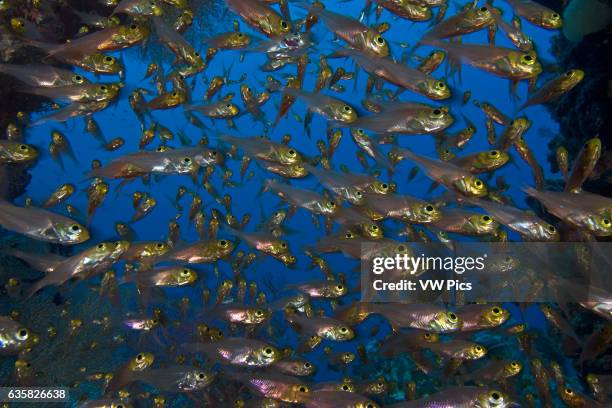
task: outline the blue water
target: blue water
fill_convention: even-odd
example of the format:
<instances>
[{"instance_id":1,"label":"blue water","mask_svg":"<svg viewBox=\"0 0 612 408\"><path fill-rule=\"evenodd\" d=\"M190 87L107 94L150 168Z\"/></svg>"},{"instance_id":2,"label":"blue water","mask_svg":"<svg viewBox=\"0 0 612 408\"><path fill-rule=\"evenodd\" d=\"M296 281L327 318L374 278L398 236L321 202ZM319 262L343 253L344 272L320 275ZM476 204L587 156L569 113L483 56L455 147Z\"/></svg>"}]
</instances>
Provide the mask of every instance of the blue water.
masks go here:
<instances>
[{"instance_id":1,"label":"blue water","mask_svg":"<svg viewBox=\"0 0 612 408\"><path fill-rule=\"evenodd\" d=\"M155 95L155 84L142 79L152 56L163 55L163 67L168 72L173 57L154 40L148 42L146 51L136 48L112 54L122 58L126 66L125 92L116 104L93 116L107 141L119 136L125 139L125 145L116 151L106 152L92 135L85 132L83 119L74 119L62 124L51 122L27 129L27 142L46 152L52 130L58 129L68 136L77 161L64 157L62 167L47 154L42 154L37 165L30 170L32 180L23 196L16 200L21 205L27 196L41 204L59 184L74 183L80 191L67 201L85 214L87 206L86 190L89 183L85 176L95 158L105 164L112 159L138 150L141 128L127 101L127 94L136 87L148 89ZM226 212L201 186L185 176L169 176L143 184L139 179L118 190L119 181L111 181L111 192L96 211L90 227L93 239L77 247L76 251L101 241L117 238L114 225L117 221L128 222L133 213L132 192L143 191L157 199L157 206L151 214L132 224L139 240L166 240L169 222L175 218L177 211L172 202L179 186L183 185L201 195L207 215L212 207ZM453 133L465 127L461 112L477 125L477 132L460 155L489 149L482 111L471 103L475 100L490 102L509 117L516 117L517 108L527 97L526 83L518 87L519 101L510 98L508 81L463 64L461 82L456 78L447 78L454 94L449 106L456 121L447 131ZM269 257L260 256L246 272L246 281L256 281L272 302L288 284L324 278L318 269L312 269L303 249L325 235L323 225L316 229L307 210L300 209L288 221L286 227L291 232L286 238L298 260L296 266L290 269ZM215 171L213 184L218 192L232 196L232 213L239 221L247 212L252 218L246 229L251 231L274 211L286 205L272 193L261 193L264 179L276 177L251 163L249 169L255 172L254 179L241 181L239 175L240 161L228 161L237 188L223 187L221 170ZM182 106L168 111L153 111L150 119L170 129L176 136L168 144L179 148L178 132L183 132L195 143L206 134L212 146L218 146L217 135L223 133L243 136L255 136L265 133L264 126L247 114L235 119L237 130L228 128L225 122L202 119L211 131L203 131L187 122ZM252 52L224 51L218 53L204 72L187 80L193 84L192 103L202 102L208 78L223 74L225 68L231 67L230 80L247 74L246 83L257 93L264 90L262 84L268 74L256 69L266 61L262 55ZM317 156L316 140L326 140L326 122L316 115L311 126L312 139L308 138L293 114L305 117L306 106L298 100L278 126L266 133L272 140L279 141L287 133L292 136L290 144L307 156ZM560 177L549 172L547 144L559 128L543 106L533 106L523 112L534 123L525 137L548 178ZM165 290L169 305L173 304L186 295L199 308L202 289L207 286L214 295L218 282L233 277L229 262L220 262L218 277L210 265L194 265L202 279L194 288ZM400 43L415 44L429 27L429 23L414 23L397 19L385 10L380 20L391 23L391 29L383 35L390 42L393 57L400 58L406 50ZM408 174L414 164L403 160L390 180L384 171L380 178L397 182L398 193L429 199L444 192L443 187L428 193L431 182L421 171L414 180L408 181ZM503 176L510 185L509 195L520 208L528 208L520 187L533 184L532 171L515 152L511 151L514 161L495 172L495 176ZM380 319L371 319L358 326L356 340L343 343L323 343L332 346L334 352L355 351L358 344L371 346L390 332L388 326ZM316 24L314 31L317 47L311 55L303 88L312 91L318 72L318 52L328 53L343 45L321 24ZM346 128L342 140L331 161L333 168L337 170L343 165L356 172L365 172L355 157L356 148ZM356 88L353 81L339 81L347 91L337 94L327 89L324 93L350 102L363 115L368 114L358 103L364 98L366 74L360 71ZM550 52L550 40L557 32L542 29L525 22L523 28L536 44L539 58L544 64L555 61ZM228 12L222 20L202 31L190 29L185 36L203 56L207 50L199 39L228 30L234 17ZM436 157L434 137L424 136L398 136L397 143L427 157ZM357 280L357 261L349 260L338 254L324 256L334 272L345 274L353 285ZM322 346L305 356L319 365L314 382L340 380L343 374L326 367ZM357 18L364 4L360 1L344 2L326 2L326 8ZM182 241L191 243L199 239L185 212L179 220ZM532 307L524 316L528 324L538 330L547 331L543 316ZM274 93L263 109L268 120L274 121L280 100L280 93ZM323 192L314 177L290 181L292 185ZM287 330L276 341L278 345L295 345L298 339L294 331ZM464 36L464 42L483 44L488 40L486 30ZM219 94L235 93L234 103L243 108L239 95L239 84L225 85ZM351 60L329 59L332 69L342 66L349 72L356 70ZM400 100L437 104L406 90ZM295 74L295 65L290 65L272 75L283 82L286 74ZM92 81L116 81L114 77L96 77L85 71L78 72ZM398 224L386 221L383 225L391 238L399 229ZM508 20L513 13L506 2L495 2ZM497 32L496 42L498 46L512 47L502 32ZM472 100L463 107L460 102L463 91L472 91ZM291 6L292 18L302 18L305 14L302 9ZM240 29L261 39L260 34L241 22ZM187 193L180 202L185 211L189 208L191 197ZM360 297L358 293L351 293L340 302L346 304ZM424 46L415 51L418 56L427 56L432 49ZM437 78L445 77L445 63L432 74ZM447 16L453 15L461 5L451 1ZM382 326L376 338L368 337L374 324ZM516 306L508 305L514 313L511 322L521 322ZM153 149L160 144L157 137L146 149ZM251 250L242 243L238 249ZM543 73L539 85L548 78ZM282 318L274 321L283 327ZM496 125L498 136L503 128ZM88 290L82 284L78 290ZM417 66L415 59L408 63Z\"/></svg>"}]
</instances>

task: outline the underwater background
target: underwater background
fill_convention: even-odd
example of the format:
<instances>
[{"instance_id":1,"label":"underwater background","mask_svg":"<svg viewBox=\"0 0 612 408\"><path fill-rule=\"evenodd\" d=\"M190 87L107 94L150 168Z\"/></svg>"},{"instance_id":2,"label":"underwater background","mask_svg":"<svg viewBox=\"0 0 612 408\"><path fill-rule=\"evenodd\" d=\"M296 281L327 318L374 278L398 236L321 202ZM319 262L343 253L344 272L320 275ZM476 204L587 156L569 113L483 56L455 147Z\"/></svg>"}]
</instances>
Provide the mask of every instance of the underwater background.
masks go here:
<instances>
[{"instance_id":1,"label":"underwater background","mask_svg":"<svg viewBox=\"0 0 612 408\"><path fill-rule=\"evenodd\" d=\"M84 116L61 121L43 119L54 113L54 101L66 107L67 101L30 94L14 76L0 74L0 128L38 150L38 158L24 163L3 163L0 169L2 195L15 205L40 207L58 187L69 182L76 188L72 196L48 210L71 217L89 228L90 239L77 245L58 245L28 238L16 231L2 230L0 274L0 316L10 316L37 336L37 343L16 353L0 355L1 386L61 386L69 388L70 406L261 406L366 407L335 393L330 403L317 399L317 383L342 392L342 384L354 384L354 392L381 406L425 398L452 388L449 406L512 406L497 401L460 403L459 378L500 360L518 361L523 369L511 378L466 380L466 386L500 390L522 407L605 406L608 392L593 387L595 373L604 385L610 372L610 316L606 319L574 303L562 307L552 302L555 317L545 316L539 304L500 304L510 315L499 327L485 328L465 337L442 332L440 342L462 339L484 345L489 351L485 357L465 362L450 375L445 358L423 346L432 371L423 370L411 352L381 353L380 347L393 333L389 320L377 314L352 326L355 336L347 341L324 340L311 351L296 352L311 332L289 323L281 301L299 293L295 285L306 282L324 282L327 276L313 260L313 255L323 258L334 279L349 288L346 294L311 298L314 315L298 313L302 318L313 319L319 312L328 317L359 303L359 262L338 252L316 253L315 244L328 235L346 231L338 222L329 232L322 217L315 223L308 209L290 210L287 202L266 188L266 180L281 180L297 188L324 193L318 177L285 178L266 170L260 161L252 159L244 175L240 168L248 151L221 138L223 134L246 139L263 135L277 143L285 142L324 171L369 174L398 189L394 192L434 203L446 200L444 185L431 190L432 179L413 160L402 160L390 171L363 153L351 136L350 124L339 126L315 113L307 136L304 123L309 105L299 98L275 125L289 75L296 75L298 56L279 70L263 71L270 54L257 45L274 41L236 15L223 1L189 1L184 9L169 0L160 2L162 17L118 12L120 25L128 26L134 21L151 28L146 39L122 50L105 52L124 64L124 76L95 74L47 55L50 51L31 42L59 43L100 30L92 25L84 34L81 13L109 17L116 5L90 1L1 1L3 64L47 64L71 70L94 83L123 82L118 96L107 107L90 115L99 130L88 130ZM564 28L546 29L524 20L520 28L532 41L543 69L535 88L571 69L583 69L585 78L574 88L547 103L520 108L529 96L528 81L520 80L513 98L507 79L462 62L460 76L447 58L430 75L447 82L453 96L436 102L408 89L392 99L397 87L382 80L372 94L390 103L412 102L448 108L455 120L444 132L449 136L473 124L477 130L461 150L453 147L451 153L461 157L491 149L481 103L488 102L509 118L527 117L532 124L523 136L544 176L546 190L563 191L564 181L555 156L560 146L567 148L571 170L586 140L599 137L601 148L592 174L581 187L588 192L610 198L610 81L610 4L593 0L550 1L543 3L563 16ZM199 279L182 287L155 287L138 291L134 282L122 282L134 273L123 259L84 279L48 286L31 295L27 289L44 275L9 253L13 250L70 257L101 242L119 240L164 242L169 251L212 238L208 233L232 215L239 225L245 216L251 217L243 231L256 232L278 209L291 212L280 229L296 262L289 266L249 245L235 230L220 226L217 237L238 243L232 254L212 263L188 264ZM259 338L284 353L310 361L317 371L299 379L309 386L311 397L298 396L294 402L259 391L246 378L265 377L271 371L220 364L181 347L185 344L224 341L215 337L214 329L220 329L225 337ZM97 159L103 166L122 156L165 146L177 149L200 144L224 154L224 163L204 166L194 180L188 174L154 175L125 182L104 178L110 189L92 209L90 169ZM145 104L139 119L129 99L141 88L146 102L161 94L173 92L172 72L182 67L156 32L152 19L157 17L171 26L190 9L194 19L181 35L203 57L208 51L207 38L233 31L236 20L241 32L252 37L251 44L236 50L219 50L200 71L186 77L188 100L164 110ZM362 104L368 92L368 74L349 58L331 55L350 46L320 20L310 28L312 45L303 52L308 58L301 89L312 93L320 74L322 54L334 74L340 66L347 72L336 83L319 91L352 105L359 117L373 115ZM512 148L508 164L478 176L507 199L504 204L533 212L562 231L561 241L609 241L609 234L595 237L566 232L561 221L524 193L524 186L535 186L533 168ZM400 18L385 8L378 19L373 6L361 19L364 25L390 24L382 35L389 44L390 58L415 68L437 47L429 45L414 47L432 26L440 7L436 6L431 20L418 22ZM371 131L372 140L381 137L380 150L386 155L398 146L422 156L442 160L438 137L431 134L397 135L389 141ZM217 303L270 307L274 313L262 323L246 327L224 321ZM162 369L193 366L217 376L203 388L184 393ZM240 113L230 121L208 118L186 107L219 101L231 93ZM379 222L387 239L439 241L434 229L418 226L412 236L406 238L404 222L389 219ZM139 353L152 353L160 377L126 374L126 366ZM355 1L323 1L325 9L359 21L365 4ZM308 16L309 4L260 2L280 14L287 6L294 25ZM244 83L265 100L258 120L240 95ZM160 322L151 330L130 329L126 319L156 316ZM463 43L488 45L487 28L461 36ZM516 13L509 2L495 0L492 4L509 23ZM51 136L55 130L64 135L70 146L57 157ZM329 152L328 126L343 134L332 156ZM128 380L112 391L105 387L106 372ZM516 48L500 28L495 35L495 47ZM138 220L133 217L149 196L155 199L154 207ZM204 95L218 76L226 82L208 102ZM465 5L450 0L445 20L460 13ZM451 241L475 241L484 237L449 233ZM509 241L520 241L526 237L502 225ZM240 252L254 255L250 263L237 267ZM133 232L122 237L115 227L120 221ZM180 231L180 239L168 241L170 225ZM106 144L117 137L125 143L113 150ZM590 359L583 359L585 346L597 348ZM26 31L16 30L15 19L25 20ZM143 144L143 134L153 129L153 139ZM498 138L507 126L493 124ZM281 83L270 90L268 75ZM204 234L198 231L196 219L202 221ZM584 17L589 12L609 18ZM159 68L146 77L153 63ZM158 267L144 263L136 268ZM383 391L372 391L379 382Z\"/></svg>"}]
</instances>

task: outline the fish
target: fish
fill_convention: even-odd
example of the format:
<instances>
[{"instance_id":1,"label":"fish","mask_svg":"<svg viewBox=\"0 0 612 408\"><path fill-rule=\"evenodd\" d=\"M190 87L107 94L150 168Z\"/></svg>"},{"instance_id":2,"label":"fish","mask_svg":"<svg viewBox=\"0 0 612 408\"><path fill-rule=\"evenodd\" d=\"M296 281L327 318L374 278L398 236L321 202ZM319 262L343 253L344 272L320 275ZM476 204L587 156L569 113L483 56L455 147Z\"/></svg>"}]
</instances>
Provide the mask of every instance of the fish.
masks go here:
<instances>
[{"instance_id":1,"label":"fish","mask_svg":"<svg viewBox=\"0 0 612 408\"><path fill-rule=\"evenodd\" d=\"M25 86L20 88L20 92L35 95L42 96L50 99L61 100L83 104L92 103L98 103L107 101L111 101L117 98L122 85L119 83L111 83L107 84L90 84L68 85L53 87L47 87L35 86L37 87Z\"/></svg>"},{"instance_id":2,"label":"fish","mask_svg":"<svg viewBox=\"0 0 612 408\"><path fill-rule=\"evenodd\" d=\"M76 245L87 241L90 237L90 233L86 227L70 218L64 216L41 208L31 207L22 207L16 206L4 199L0 199L0 224L3 228L29 237L36 240L66 245Z\"/></svg>"},{"instance_id":3,"label":"fish","mask_svg":"<svg viewBox=\"0 0 612 408\"><path fill-rule=\"evenodd\" d=\"M400 402L389 406L393 408L408 408L442 406L454 407L469 406L478 406L484 408L500 407L499 408L512 406L513 402L507 395L500 391L486 387L457 387L447 389L426 397L412 401Z\"/></svg>"},{"instance_id":4,"label":"fish","mask_svg":"<svg viewBox=\"0 0 612 408\"><path fill-rule=\"evenodd\" d=\"M396 153L398 157L407 158L421 166L432 180L443 185L451 190L470 197L484 197L487 193L487 187L483 181L473 176L470 172L463 169L452 164L443 162L417 155L407 149L396 149Z\"/></svg>"},{"instance_id":5,"label":"fish","mask_svg":"<svg viewBox=\"0 0 612 408\"><path fill-rule=\"evenodd\" d=\"M257 395L275 400L291 403L297 403L302 401L305 394L309 393L310 389L307 385L297 378L277 373L262 373L254 374L230 372L226 374L229 379L243 383Z\"/></svg>"},{"instance_id":6,"label":"fish","mask_svg":"<svg viewBox=\"0 0 612 408\"><path fill-rule=\"evenodd\" d=\"M435 107L424 104L414 103L403 103L384 109L378 114L362 117L351 123L351 127L363 128L380 134L396 133L408 135L429 134L437 133L446 129L454 122L454 119L446 107Z\"/></svg>"},{"instance_id":7,"label":"fish","mask_svg":"<svg viewBox=\"0 0 612 408\"><path fill-rule=\"evenodd\" d=\"M309 6L308 12L326 25L327 28L347 43L350 47L367 53L377 57L387 57L389 54L389 46L387 40L377 31L365 25L358 21L344 15L332 12L321 7L315 6Z\"/></svg>"},{"instance_id":8,"label":"fish","mask_svg":"<svg viewBox=\"0 0 612 408\"><path fill-rule=\"evenodd\" d=\"M47 208L61 204L71 196L73 195L76 190L75 186L70 183L66 183L59 186L56 190L52 192L48 199L43 203L42 208Z\"/></svg>"},{"instance_id":9,"label":"fish","mask_svg":"<svg viewBox=\"0 0 612 408\"><path fill-rule=\"evenodd\" d=\"M427 73L396 62L389 58L378 58L369 56L356 50L345 49L337 52L337 54L351 57L363 69L370 74L383 79L401 88L405 88L434 100L444 100L451 97L451 93L450 89L444 80L439 80L432 77Z\"/></svg>"},{"instance_id":10,"label":"fish","mask_svg":"<svg viewBox=\"0 0 612 408\"><path fill-rule=\"evenodd\" d=\"M367 215L375 220L387 218L394 218L406 222L423 224L430 223L434 223L442 218L442 213L436 205L407 195L382 195L367 193L364 198L365 211Z\"/></svg>"},{"instance_id":11,"label":"fish","mask_svg":"<svg viewBox=\"0 0 612 408\"><path fill-rule=\"evenodd\" d=\"M291 22L284 19L272 9L268 7L263 3L256 0L224 0L227 7L242 18L249 25L263 34L269 37L277 37L287 33L292 29Z\"/></svg>"},{"instance_id":12,"label":"fish","mask_svg":"<svg viewBox=\"0 0 612 408\"><path fill-rule=\"evenodd\" d=\"M480 7L469 7L443 21L438 23L426 32L422 40L437 39L442 39L460 36L475 32L488 27L495 23L494 13L486 6Z\"/></svg>"},{"instance_id":13,"label":"fish","mask_svg":"<svg viewBox=\"0 0 612 408\"><path fill-rule=\"evenodd\" d=\"M445 209L441 212L440 219L432 222L432 225L446 232L468 235L488 235L495 234L498 230L500 224L492 217L488 215L454 208L452 209Z\"/></svg>"},{"instance_id":14,"label":"fish","mask_svg":"<svg viewBox=\"0 0 612 408\"><path fill-rule=\"evenodd\" d=\"M89 84L90 82L88 79L81 75L72 71L46 65L24 64L26 65L6 64L0 64L0 73L10 76L20 81L26 85L32 87L45 87L50 88Z\"/></svg>"},{"instance_id":15,"label":"fish","mask_svg":"<svg viewBox=\"0 0 612 408\"><path fill-rule=\"evenodd\" d=\"M4 357L7 356L16 356L23 350L34 345L36 342L37 335L24 326L19 323L8 316L0 316L0 355Z\"/></svg>"},{"instance_id":16,"label":"fish","mask_svg":"<svg viewBox=\"0 0 612 408\"><path fill-rule=\"evenodd\" d=\"M314 112L322 116L327 120L332 121L335 123L349 124L355 122L357 119L357 114L354 108L348 104L342 101L325 95L306 92L295 88L286 87L283 91L284 94L287 94L294 98L304 101L310 111Z\"/></svg>"},{"instance_id":17,"label":"fish","mask_svg":"<svg viewBox=\"0 0 612 408\"><path fill-rule=\"evenodd\" d=\"M472 198L468 199L471 204L479 206L485 210L500 223L517 232L527 241L560 241L559 231L555 227L536 216L528 213L517 208L483 200L476 200Z\"/></svg>"},{"instance_id":18,"label":"fish","mask_svg":"<svg viewBox=\"0 0 612 408\"><path fill-rule=\"evenodd\" d=\"M516 14L533 24L543 28L552 30L559 29L563 26L563 19L560 14L536 2L529 0L509 0L508 2Z\"/></svg>"},{"instance_id":19,"label":"fish","mask_svg":"<svg viewBox=\"0 0 612 408\"><path fill-rule=\"evenodd\" d=\"M174 248L170 251L159 256L157 261L168 260L178 261L190 264L213 263L220 259L224 258L231 254L235 248L235 243L226 239L217 239L219 240L203 241L199 242L179 248Z\"/></svg>"},{"instance_id":20,"label":"fish","mask_svg":"<svg viewBox=\"0 0 612 408\"><path fill-rule=\"evenodd\" d=\"M527 52L517 51L513 49L501 47L492 47L485 45L476 44L448 43L435 39L429 39L425 38L421 40L424 44L433 46L445 50L452 59L463 61L468 64L500 77L509 79L515 81L533 78L537 77L542 71L542 66L538 59L534 51Z\"/></svg>"},{"instance_id":21,"label":"fish","mask_svg":"<svg viewBox=\"0 0 612 408\"><path fill-rule=\"evenodd\" d=\"M117 5L111 14L113 15L122 13L134 16L148 17L153 16L161 16L163 13L163 9L161 5L158 0L121 0Z\"/></svg>"},{"instance_id":22,"label":"fish","mask_svg":"<svg viewBox=\"0 0 612 408\"><path fill-rule=\"evenodd\" d=\"M33 161L37 159L39 155L39 153L36 147L18 141L4 140L0 140L0 163L25 163Z\"/></svg>"},{"instance_id":23,"label":"fish","mask_svg":"<svg viewBox=\"0 0 612 408\"><path fill-rule=\"evenodd\" d=\"M432 17L432 13L431 8L422 3L407 1L383 0L373 0L377 5L388 10L395 15L408 20L417 22L430 20Z\"/></svg>"},{"instance_id":24,"label":"fish","mask_svg":"<svg viewBox=\"0 0 612 408\"><path fill-rule=\"evenodd\" d=\"M105 166L91 170L88 174L89 177L100 177L112 179L122 178L131 179L152 174L189 174L194 175L200 166L207 166L218 162L221 156L216 150L195 147L193 148L180 148L162 152L150 151L145 151L129 154L115 159Z\"/></svg>"},{"instance_id":25,"label":"fish","mask_svg":"<svg viewBox=\"0 0 612 408\"><path fill-rule=\"evenodd\" d=\"M530 106L546 103L556 100L565 93L570 91L582 81L584 77L584 71L577 69L573 69L567 71L561 75L550 80L532 94L526 102L521 106L519 110L522 110Z\"/></svg>"},{"instance_id":26,"label":"fish","mask_svg":"<svg viewBox=\"0 0 612 408\"><path fill-rule=\"evenodd\" d=\"M574 160L571 171L565 185L565 191L575 193L580 192L582 185L591 173L597 162L601 156L602 147L601 140L596 137L586 141L583 145L577 156Z\"/></svg>"},{"instance_id":27,"label":"fish","mask_svg":"<svg viewBox=\"0 0 612 408\"><path fill-rule=\"evenodd\" d=\"M234 338L229 337L213 343L186 343L181 346L186 350L193 352L203 353L210 358L219 363L231 366L242 367L267 367L280 360L281 356L280 352L272 346L259 340L242 338L238 337Z\"/></svg>"},{"instance_id":28,"label":"fish","mask_svg":"<svg viewBox=\"0 0 612 408\"><path fill-rule=\"evenodd\" d=\"M134 23L128 25L122 25L114 27L109 27L104 29L81 37L66 44L58 45L33 41L28 42L31 45L42 49L52 56L57 56L61 58L70 58L79 57L85 55L121 50L135 45L143 41L149 34L149 30L145 25Z\"/></svg>"},{"instance_id":29,"label":"fish","mask_svg":"<svg viewBox=\"0 0 612 408\"><path fill-rule=\"evenodd\" d=\"M498 169L506 164L510 159L509 155L506 152L497 150L490 150L488 151L475 153L465 156L459 157L449 160L449 162L472 173L477 174L485 172L490 172Z\"/></svg>"},{"instance_id":30,"label":"fish","mask_svg":"<svg viewBox=\"0 0 612 408\"><path fill-rule=\"evenodd\" d=\"M67 258L57 265L48 273L42 278L36 281L27 291L26 296L30 297L40 290L47 286L54 285L58 286L64 283L71 278L83 278L101 273L120 259L119 258L129 247L130 243L127 241L117 241L115 242L102 242L86 249L79 253Z\"/></svg>"},{"instance_id":31,"label":"fish","mask_svg":"<svg viewBox=\"0 0 612 408\"><path fill-rule=\"evenodd\" d=\"M584 229L597 236L609 236L612 232L612 223L608 214L606 216L607 208L604 204L597 208L597 203L601 201L593 197L593 201L586 201L591 195L584 197L580 194L539 190L531 187L525 187L524 190L530 196L535 198L543 204L548 211L566 222L578 228Z\"/></svg>"},{"instance_id":32,"label":"fish","mask_svg":"<svg viewBox=\"0 0 612 408\"><path fill-rule=\"evenodd\" d=\"M149 369L135 372L130 375L130 380L147 384L161 390L171 392L188 393L197 392L205 389L212 384L216 377L215 373L203 370L199 368L195 367L177 365L161 368L163 369Z\"/></svg>"}]
</instances>

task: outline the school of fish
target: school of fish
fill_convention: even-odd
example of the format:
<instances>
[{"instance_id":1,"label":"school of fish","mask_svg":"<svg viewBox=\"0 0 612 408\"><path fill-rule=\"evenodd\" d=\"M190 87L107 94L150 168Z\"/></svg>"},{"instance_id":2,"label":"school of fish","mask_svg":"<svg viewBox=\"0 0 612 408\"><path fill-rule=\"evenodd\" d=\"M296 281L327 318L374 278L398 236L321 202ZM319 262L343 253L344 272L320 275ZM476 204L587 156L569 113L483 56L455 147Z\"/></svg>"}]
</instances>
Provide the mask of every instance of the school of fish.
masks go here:
<instances>
[{"instance_id":1,"label":"school of fish","mask_svg":"<svg viewBox=\"0 0 612 408\"><path fill-rule=\"evenodd\" d=\"M63 168L81 165L80 184L59 181L45 200L0 200L0 225L7 237L0 248L6 266L1 273L5 309L0 309L0 364L12 367L1 386L67 386L73 406L95 408L202 406L210 407L403 408L612 407L612 373L589 372L585 367L605 355L612 340L612 293L596 291L598 301L569 304L562 299L540 304L455 303L370 303L359 298L359 271L353 271L364 244L377 243L390 252L404 250L411 242L452 244L455 240L556 242L569 241L596 242L612 235L612 199L581 189L595 173L606 148L595 134L572 159L563 146L554 153L563 186L548 183L531 147L529 108L554 101L580 84L586 73L578 68L560 73L539 58L537 44L523 32L523 23L545 31L563 27L562 15L532 0L499 0L461 4L444 0L374 0L345 2L273 0L220 0L234 26L196 40L187 40L206 4L187 0L102 0L87 12L65 0L0 0L0 77L9 79L19 96L44 98L48 109L41 113L23 112L12 118L0 143L0 166L33 166L46 155ZM498 90L517 102L516 112L503 112L488 102L471 100L471 90L462 88L461 71L466 65L478 70L483 82L493 76L507 79L510 88ZM107 138L95 118L102 111L111 111L119 101L127 101L141 133ZM494 172L521 160L533 178L510 181L542 207L540 216L509 195L507 181ZM79 143L73 123L93 137L110 160L84 163L72 147ZM53 16L66 9L80 21L78 31L65 42L53 41ZM145 76L134 81L124 55L134 49L163 49L148 61ZM391 24L396 27L426 26L425 35L400 44L384 38ZM293 221L311 219L318 235L300 236L308 245L294 245ZM207 74L229 54L235 66L248 66L247 74L234 78L224 63L222 76ZM168 109L189 122L189 130L162 124L155 115ZM104 204L128 195L134 210L128 215L104 211ZM31 142L28 134L52 123L48 147ZM521 314L528 309L547 320L546 331L526 324ZM137 225L144 219L156 219L161 233L144 237ZM416 139L433 141L435 155L420 154L410 144ZM426 196L411 195L410 184L418 178L432 184ZM155 207L168 199L177 213L168 224ZM463 149L482 134L490 149L466 154ZM114 223L115 237L97 235L93 221ZM28 49L42 56L29 63L14 63L12 58ZM28 279L10 271L24 262L36 273ZM297 282L277 287L267 275L290 276ZM251 213L235 213L236 201L250 201ZM461 110L472 103L483 115L468 118ZM181 180L176 193L165 194L168 179ZM349 160L336 152L347 145L356 152ZM343 96L352 87L365 91L356 99ZM486 33L487 44L471 40L476 32ZM576 321L590 319L591 324L577 333ZM290 123L292 134L279 135L278 128ZM74 197L86 197L86 208L74 205ZM79 310L79 295L94 300ZM171 293L199 293L199 297L173 297ZM197 234L197 240L185 240L186 228ZM195 83L205 83L205 92L194 92ZM251 62L254 56L266 58L262 66ZM264 197L280 204L260 205ZM498 3L510 8L513 14L503 13ZM54 364L72 368L57 373ZM328 259L342 259L340 268ZM362 169L349 165L356 158Z\"/></svg>"}]
</instances>

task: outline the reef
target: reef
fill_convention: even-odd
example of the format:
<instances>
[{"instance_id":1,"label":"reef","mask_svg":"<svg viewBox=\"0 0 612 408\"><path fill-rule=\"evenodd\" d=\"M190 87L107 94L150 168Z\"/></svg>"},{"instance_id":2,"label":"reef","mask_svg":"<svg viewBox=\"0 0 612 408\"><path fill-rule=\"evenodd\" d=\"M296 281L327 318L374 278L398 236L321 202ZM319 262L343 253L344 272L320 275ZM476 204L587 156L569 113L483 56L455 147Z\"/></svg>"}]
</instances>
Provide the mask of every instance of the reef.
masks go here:
<instances>
[{"instance_id":1,"label":"reef","mask_svg":"<svg viewBox=\"0 0 612 408\"><path fill-rule=\"evenodd\" d=\"M549 143L549 158L553 171L557 171L555 151L559 145L567 148L571 157L575 157L585 140L598 136L602 141L604 151L592 178L585 183L584 188L589 191L608 196L612 196L612 158L608 150L612 143L612 135L610 131L612 125L612 24L599 32L588 34L579 43L574 43L565 38L562 33L553 38L551 45L553 54L557 57L558 70L563 71L574 68L579 68L585 71L585 77L581 84L565 94L555 102L547 105L552 116L559 124L559 133ZM556 0L539 0L540 3L555 9L560 8Z\"/></svg>"}]
</instances>

